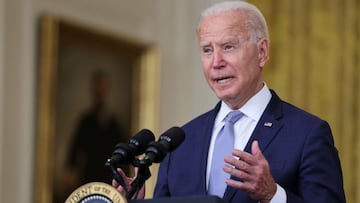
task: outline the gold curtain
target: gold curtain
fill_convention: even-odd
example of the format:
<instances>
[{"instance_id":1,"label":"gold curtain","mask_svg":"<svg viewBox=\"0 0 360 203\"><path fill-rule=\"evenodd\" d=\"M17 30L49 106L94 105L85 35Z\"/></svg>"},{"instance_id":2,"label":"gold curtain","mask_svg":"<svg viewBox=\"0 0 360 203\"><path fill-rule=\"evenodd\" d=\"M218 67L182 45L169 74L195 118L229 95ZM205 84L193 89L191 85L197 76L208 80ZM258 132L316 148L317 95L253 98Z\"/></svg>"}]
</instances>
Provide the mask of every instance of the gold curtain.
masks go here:
<instances>
[{"instance_id":1,"label":"gold curtain","mask_svg":"<svg viewBox=\"0 0 360 203\"><path fill-rule=\"evenodd\" d=\"M266 1L262 0L251 0L264 14L269 26L271 42L270 61L265 70L265 78L269 86L277 91L282 98L328 121L331 125L336 145L339 151L343 172L347 202L352 203L360 202L360 158L360 152L359 148L360 142L360 56L360 1L356 0L303 0L299 1L281 0Z\"/></svg>"}]
</instances>

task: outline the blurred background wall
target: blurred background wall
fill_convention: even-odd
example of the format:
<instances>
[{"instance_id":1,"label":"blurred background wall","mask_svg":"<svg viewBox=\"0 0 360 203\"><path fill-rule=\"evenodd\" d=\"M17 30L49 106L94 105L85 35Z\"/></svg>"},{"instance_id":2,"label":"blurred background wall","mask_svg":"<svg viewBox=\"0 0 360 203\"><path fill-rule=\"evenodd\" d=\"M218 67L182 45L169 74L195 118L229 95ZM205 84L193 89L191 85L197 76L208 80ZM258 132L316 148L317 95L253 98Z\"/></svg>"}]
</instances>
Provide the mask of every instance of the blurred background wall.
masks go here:
<instances>
[{"instance_id":1,"label":"blurred background wall","mask_svg":"<svg viewBox=\"0 0 360 203\"><path fill-rule=\"evenodd\" d=\"M37 35L37 19L44 14L55 15L86 26L95 28L114 35L129 37L141 43L154 45L160 50L161 80L159 118L159 125L155 131L162 132L172 126L179 126L195 116L213 107L217 100L207 86L201 71L195 31L200 11L211 3L220 1L210 0L105 0L101 1L93 0L0 0L0 73L0 202L29 203L34 197L35 151L36 153L35 138L36 113L37 55L38 42ZM345 186L348 202L355 203L360 201L359 172L360 156L359 152L360 110L360 90L359 74L360 68L360 17L357 12L360 8L360 3L356 0L312 0L297 1L279 0L267 1L253 0L268 20L271 36L271 59L265 71L267 83L284 99L328 120L332 128L343 166Z\"/></svg>"},{"instance_id":2,"label":"blurred background wall","mask_svg":"<svg viewBox=\"0 0 360 203\"><path fill-rule=\"evenodd\" d=\"M336 146L339 151L342 164L347 201L353 203L360 201L360 189L359 185L360 175L360 153L358 149L360 142L360 66L360 17L358 13L360 6L360 2L355 0L331 0L327 1L321 0L312 0L294 1L280 0L270 1L252 0L263 12L268 21L271 38L271 59L266 72L266 77L270 86L281 92L281 96L287 100L327 120L331 124Z\"/></svg>"}]
</instances>

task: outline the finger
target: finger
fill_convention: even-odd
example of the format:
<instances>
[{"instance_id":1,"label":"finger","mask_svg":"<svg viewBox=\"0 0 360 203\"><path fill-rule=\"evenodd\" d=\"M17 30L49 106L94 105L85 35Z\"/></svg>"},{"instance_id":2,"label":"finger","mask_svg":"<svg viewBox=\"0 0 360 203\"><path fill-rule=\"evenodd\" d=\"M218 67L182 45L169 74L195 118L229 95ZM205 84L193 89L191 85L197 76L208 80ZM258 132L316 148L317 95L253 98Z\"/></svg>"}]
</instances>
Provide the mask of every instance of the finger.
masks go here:
<instances>
[{"instance_id":1,"label":"finger","mask_svg":"<svg viewBox=\"0 0 360 203\"><path fill-rule=\"evenodd\" d=\"M244 170L239 169L229 166L225 165L223 168L223 170L227 173L228 173L232 176L239 178L242 181L240 182L246 181L246 182L251 180L251 177L250 173Z\"/></svg>"},{"instance_id":2,"label":"finger","mask_svg":"<svg viewBox=\"0 0 360 203\"><path fill-rule=\"evenodd\" d=\"M126 195L126 191L125 191L124 187L123 187L119 185L116 189L118 190L116 191L118 191L123 195L125 196Z\"/></svg>"},{"instance_id":3,"label":"finger","mask_svg":"<svg viewBox=\"0 0 360 203\"><path fill-rule=\"evenodd\" d=\"M137 166L136 168L135 166L134 171L135 176L133 177L136 177L138 173L139 168Z\"/></svg>"},{"instance_id":4,"label":"finger","mask_svg":"<svg viewBox=\"0 0 360 203\"><path fill-rule=\"evenodd\" d=\"M264 159L264 157L261 150L259 146L259 144L257 140L256 140L252 143L251 147L251 151L254 156L259 160Z\"/></svg>"},{"instance_id":5,"label":"finger","mask_svg":"<svg viewBox=\"0 0 360 203\"><path fill-rule=\"evenodd\" d=\"M243 161L249 164L250 165L252 165L256 164L256 160L254 156L251 154L247 152L241 150L235 149L232 151L232 155L235 157L238 157L238 159Z\"/></svg>"},{"instance_id":6,"label":"finger","mask_svg":"<svg viewBox=\"0 0 360 203\"><path fill-rule=\"evenodd\" d=\"M124 172L121 168L117 168L117 170L121 176L124 180L128 179L128 178Z\"/></svg>"},{"instance_id":7,"label":"finger","mask_svg":"<svg viewBox=\"0 0 360 203\"><path fill-rule=\"evenodd\" d=\"M120 176L121 177L117 176L116 179L114 176L112 183L115 186L113 187L125 186L127 189L129 184L130 185L131 178L128 178L121 168L117 168L118 173ZM121 182L118 182L119 181Z\"/></svg>"},{"instance_id":8,"label":"finger","mask_svg":"<svg viewBox=\"0 0 360 203\"><path fill-rule=\"evenodd\" d=\"M247 192L252 190L251 189L253 188L253 184L251 182L245 181L238 181L231 179L226 179L225 181L228 186L242 190Z\"/></svg>"},{"instance_id":9,"label":"finger","mask_svg":"<svg viewBox=\"0 0 360 203\"><path fill-rule=\"evenodd\" d=\"M145 183L140 190L138 196L138 198L143 199L145 196L146 189L145 188Z\"/></svg>"},{"instance_id":10,"label":"finger","mask_svg":"<svg viewBox=\"0 0 360 203\"><path fill-rule=\"evenodd\" d=\"M112 186L116 188L120 185L119 184L114 178L112 181Z\"/></svg>"},{"instance_id":11,"label":"finger","mask_svg":"<svg viewBox=\"0 0 360 203\"><path fill-rule=\"evenodd\" d=\"M241 159L239 159L232 157L225 157L225 163L227 163L231 168L235 168L235 169L243 171L249 173L251 170L251 166L246 162Z\"/></svg>"},{"instance_id":12,"label":"finger","mask_svg":"<svg viewBox=\"0 0 360 203\"><path fill-rule=\"evenodd\" d=\"M114 178L112 181L112 186L123 195L125 196L126 192L123 186L121 186Z\"/></svg>"}]
</instances>

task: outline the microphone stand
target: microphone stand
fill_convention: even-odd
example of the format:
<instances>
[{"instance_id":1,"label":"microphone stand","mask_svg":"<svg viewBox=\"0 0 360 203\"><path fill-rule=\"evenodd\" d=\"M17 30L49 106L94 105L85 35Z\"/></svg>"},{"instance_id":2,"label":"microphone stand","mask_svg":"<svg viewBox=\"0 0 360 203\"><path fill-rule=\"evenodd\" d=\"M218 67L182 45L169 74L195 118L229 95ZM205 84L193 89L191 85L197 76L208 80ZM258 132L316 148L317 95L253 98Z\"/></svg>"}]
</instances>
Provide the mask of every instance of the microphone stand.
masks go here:
<instances>
[{"instance_id":1,"label":"microphone stand","mask_svg":"<svg viewBox=\"0 0 360 203\"><path fill-rule=\"evenodd\" d=\"M109 167L111 170L113 174L114 179L124 188L125 192L128 192L126 185L122 177L118 171L117 170L114 164L111 160L112 159L108 159L105 164L105 166Z\"/></svg>"},{"instance_id":2,"label":"microphone stand","mask_svg":"<svg viewBox=\"0 0 360 203\"><path fill-rule=\"evenodd\" d=\"M110 168L112 172L114 178L124 189L126 193L126 199L130 199L136 194L135 199L137 195L141 188L144 184L147 179L151 177L151 173L150 172L149 167L152 163L146 163L143 161L138 160L140 159L134 159L132 164L134 167L138 167L138 170L137 175L134 181L132 182L130 190L128 190L124 181L122 177L118 171L117 172L117 168L115 165L109 158L105 164L105 166Z\"/></svg>"},{"instance_id":3,"label":"microphone stand","mask_svg":"<svg viewBox=\"0 0 360 203\"><path fill-rule=\"evenodd\" d=\"M144 184L147 179L151 177L151 173L149 169L149 165L148 164L144 164L138 159L134 159L133 163L132 163L134 167L138 167L138 170L137 175L134 181L132 182L130 190L127 192L126 197L127 199L131 199L134 195L136 192L135 200L136 198L138 193Z\"/></svg>"}]
</instances>

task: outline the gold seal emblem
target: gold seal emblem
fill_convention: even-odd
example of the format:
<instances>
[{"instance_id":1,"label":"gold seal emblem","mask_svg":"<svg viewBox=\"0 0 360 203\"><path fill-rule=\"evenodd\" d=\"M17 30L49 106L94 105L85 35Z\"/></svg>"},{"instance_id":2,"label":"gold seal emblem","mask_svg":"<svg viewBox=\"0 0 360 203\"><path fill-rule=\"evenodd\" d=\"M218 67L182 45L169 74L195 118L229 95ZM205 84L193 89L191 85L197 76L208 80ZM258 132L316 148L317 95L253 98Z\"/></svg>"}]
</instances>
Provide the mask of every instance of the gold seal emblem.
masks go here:
<instances>
[{"instance_id":1,"label":"gold seal emblem","mask_svg":"<svg viewBox=\"0 0 360 203\"><path fill-rule=\"evenodd\" d=\"M81 186L71 193L69 197L66 199L65 203L127 203L127 200L123 197L119 191L118 191L113 187L105 183L99 182L92 182Z\"/></svg>"}]
</instances>

